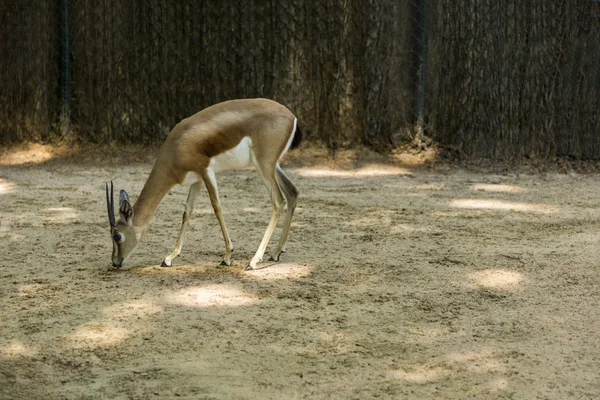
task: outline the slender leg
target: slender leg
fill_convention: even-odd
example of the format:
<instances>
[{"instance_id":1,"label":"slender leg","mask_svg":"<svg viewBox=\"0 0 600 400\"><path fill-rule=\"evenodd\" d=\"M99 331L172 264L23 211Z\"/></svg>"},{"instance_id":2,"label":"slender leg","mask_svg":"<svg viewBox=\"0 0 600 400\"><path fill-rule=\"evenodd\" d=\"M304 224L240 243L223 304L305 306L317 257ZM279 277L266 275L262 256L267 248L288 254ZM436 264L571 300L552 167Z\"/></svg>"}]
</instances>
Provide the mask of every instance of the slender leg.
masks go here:
<instances>
[{"instance_id":1,"label":"slender leg","mask_svg":"<svg viewBox=\"0 0 600 400\"><path fill-rule=\"evenodd\" d=\"M233 245L223 218L218 193L218 188L215 173L211 168L208 168L202 176L203 179L207 188L212 206L221 228L225 243L226 251L221 265L231 266L231 254L233 250Z\"/></svg>"},{"instance_id":2,"label":"slender leg","mask_svg":"<svg viewBox=\"0 0 600 400\"><path fill-rule=\"evenodd\" d=\"M279 219L283 205L284 199L275 178L275 168L272 169L265 165L261 165L257 160L252 150L251 153L252 159L254 164L265 184L269 193L273 206L271 218L263 238L255 255L245 269L250 270L255 269L258 263L262 261L264 253Z\"/></svg>"},{"instance_id":3,"label":"slender leg","mask_svg":"<svg viewBox=\"0 0 600 400\"><path fill-rule=\"evenodd\" d=\"M189 220L192 214L194 208L194 204L197 194L201 187L201 182L195 182L190 188L185 206L182 220L182 224L178 238L174 249L171 254L165 257L164 261L162 262L161 266L166 267L170 267L172 264L172 260L178 256L181 252L183 244L185 231L187 230Z\"/></svg>"},{"instance_id":4,"label":"slender leg","mask_svg":"<svg viewBox=\"0 0 600 400\"><path fill-rule=\"evenodd\" d=\"M275 257L271 256L270 261L279 261L281 254L285 253L286 246L291 224L292 218L297 204L297 200L299 193L298 189L282 170L278 163L276 168L276 180L280 190L284 197L287 205L287 210L285 219L283 225L281 237L276 250L274 253Z\"/></svg>"}]
</instances>

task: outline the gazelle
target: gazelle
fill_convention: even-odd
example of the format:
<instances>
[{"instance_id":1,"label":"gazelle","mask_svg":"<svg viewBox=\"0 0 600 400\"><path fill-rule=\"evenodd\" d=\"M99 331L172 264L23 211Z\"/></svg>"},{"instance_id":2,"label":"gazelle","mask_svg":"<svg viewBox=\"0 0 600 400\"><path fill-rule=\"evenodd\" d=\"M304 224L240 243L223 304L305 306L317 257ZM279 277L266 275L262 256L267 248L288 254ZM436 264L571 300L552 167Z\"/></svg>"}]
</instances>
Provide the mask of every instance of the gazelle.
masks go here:
<instances>
[{"instance_id":1,"label":"gazelle","mask_svg":"<svg viewBox=\"0 0 600 400\"><path fill-rule=\"evenodd\" d=\"M172 266L172 260L180 254L186 229L194 207L194 202L203 182L206 186L214 212L220 225L225 243L225 253L221 265L231 265L232 242L222 215L215 174L219 171L244 168L253 164L267 187L273 207L271 218L259 247L245 270L252 270L262 261L265 251L285 204L287 208L281 238L269 261L278 261L285 250L292 219L297 202L299 191L279 166L279 161L289 148L297 148L303 135L294 114L284 106L274 101L265 99L244 99L227 101L211 106L180 122L169 133L138 199L132 206L127 193L121 189L119 199L119 219L115 220L112 182L106 185L107 208L113 245L112 260L113 266L120 268L139 244L158 205L171 188L178 184L185 186L190 185L181 227L174 249L162 262L162 266Z\"/></svg>"}]
</instances>

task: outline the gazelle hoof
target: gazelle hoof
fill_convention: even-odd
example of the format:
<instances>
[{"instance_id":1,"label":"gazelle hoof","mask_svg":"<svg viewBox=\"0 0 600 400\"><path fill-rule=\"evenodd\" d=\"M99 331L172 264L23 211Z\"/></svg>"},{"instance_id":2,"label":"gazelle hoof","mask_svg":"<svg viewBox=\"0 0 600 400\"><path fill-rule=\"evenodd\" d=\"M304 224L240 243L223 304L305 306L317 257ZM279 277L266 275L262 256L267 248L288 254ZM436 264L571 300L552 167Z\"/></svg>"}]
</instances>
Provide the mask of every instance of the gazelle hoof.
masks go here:
<instances>
[{"instance_id":1,"label":"gazelle hoof","mask_svg":"<svg viewBox=\"0 0 600 400\"><path fill-rule=\"evenodd\" d=\"M250 264L245 267L245 271L250 271L254 269Z\"/></svg>"},{"instance_id":2,"label":"gazelle hoof","mask_svg":"<svg viewBox=\"0 0 600 400\"><path fill-rule=\"evenodd\" d=\"M229 266L232 264L230 263L228 264L224 259L222 262L221 260L220 266Z\"/></svg>"},{"instance_id":3,"label":"gazelle hoof","mask_svg":"<svg viewBox=\"0 0 600 400\"><path fill-rule=\"evenodd\" d=\"M161 267L171 267L171 265L167 264L164 260L161 264Z\"/></svg>"},{"instance_id":4,"label":"gazelle hoof","mask_svg":"<svg viewBox=\"0 0 600 400\"><path fill-rule=\"evenodd\" d=\"M277 258L275 258L272 256L271 255L268 261L272 261L279 262L280 260L281 255L285 253L285 250L281 250L277 256Z\"/></svg>"}]
</instances>

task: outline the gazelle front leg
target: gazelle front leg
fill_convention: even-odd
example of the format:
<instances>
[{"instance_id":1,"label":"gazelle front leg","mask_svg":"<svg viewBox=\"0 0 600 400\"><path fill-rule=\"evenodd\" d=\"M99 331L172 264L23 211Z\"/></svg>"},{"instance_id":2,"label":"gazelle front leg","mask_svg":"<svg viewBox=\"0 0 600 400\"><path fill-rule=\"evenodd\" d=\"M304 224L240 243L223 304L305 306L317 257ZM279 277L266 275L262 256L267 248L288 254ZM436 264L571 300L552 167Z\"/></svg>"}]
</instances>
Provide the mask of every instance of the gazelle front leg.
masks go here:
<instances>
[{"instance_id":1,"label":"gazelle front leg","mask_svg":"<svg viewBox=\"0 0 600 400\"><path fill-rule=\"evenodd\" d=\"M218 193L218 188L215 173L210 167L201 175L204 181L208 192L213 209L221 228L225 243L226 251L221 265L231 266L231 254L233 250L233 245L223 218Z\"/></svg>"},{"instance_id":2,"label":"gazelle front leg","mask_svg":"<svg viewBox=\"0 0 600 400\"><path fill-rule=\"evenodd\" d=\"M190 188L185 207L182 220L182 224L178 238L174 249L171 254L165 257L165 258L161 265L163 267L170 267L172 264L172 260L180 254L182 249L185 231L187 230L189 220L192 214L194 208L194 204L197 194L201 187L201 182L195 182Z\"/></svg>"}]
</instances>

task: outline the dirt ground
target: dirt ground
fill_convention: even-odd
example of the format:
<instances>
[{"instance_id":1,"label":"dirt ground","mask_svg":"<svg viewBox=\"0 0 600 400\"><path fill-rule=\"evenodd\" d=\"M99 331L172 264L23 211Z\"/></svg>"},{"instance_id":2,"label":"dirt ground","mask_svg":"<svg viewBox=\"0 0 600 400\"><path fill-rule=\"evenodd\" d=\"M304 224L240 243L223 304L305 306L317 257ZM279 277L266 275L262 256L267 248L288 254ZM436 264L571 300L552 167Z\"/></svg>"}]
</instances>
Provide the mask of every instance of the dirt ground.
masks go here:
<instances>
[{"instance_id":1,"label":"dirt ground","mask_svg":"<svg viewBox=\"0 0 600 400\"><path fill-rule=\"evenodd\" d=\"M118 151L112 160L94 153L65 156L39 145L3 152L0 158L0 399L326 399L429 399L497 398L534 399L599 399L600 391L600 175L550 172L475 172L442 164L420 164L425 156L369 161L347 158L337 162L308 152L291 154L283 165L302 192L287 251L280 263L263 263L266 268L249 272L242 270L257 249L270 217L270 206L265 188L254 170L221 173L218 179L225 217L235 248L232 267L218 267L225 246L205 190L201 192L182 254L170 269L157 267L175 243L187 190L176 186L160 205L146 237L123 270L114 270L110 262L111 248L103 185L109 179L136 199L151 168L152 154Z\"/></svg>"}]
</instances>

